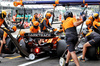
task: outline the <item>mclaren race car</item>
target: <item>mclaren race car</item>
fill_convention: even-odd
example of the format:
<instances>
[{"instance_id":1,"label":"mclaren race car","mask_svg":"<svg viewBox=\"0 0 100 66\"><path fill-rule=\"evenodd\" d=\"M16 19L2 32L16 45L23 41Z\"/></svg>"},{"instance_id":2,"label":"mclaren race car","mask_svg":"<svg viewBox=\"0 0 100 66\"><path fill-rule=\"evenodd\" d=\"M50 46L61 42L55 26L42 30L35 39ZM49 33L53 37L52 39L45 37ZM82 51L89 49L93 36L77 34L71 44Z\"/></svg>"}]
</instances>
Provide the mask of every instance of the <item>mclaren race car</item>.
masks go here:
<instances>
[{"instance_id":1,"label":"mclaren race car","mask_svg":"<svg viewBox=\"0 0 100 66\"><path fill-rule=\"evenodd\" d=\"M24 32L20 32L20 36L18 37L18 41L21 47L25 50L26 50L30 55L31 53L35 55L33 56L37 56L42 53L45 53L51 56L54 55L56 55L60 57L63 53L66 48L66 43L64 39L60 39L62 38L56 35L55 34L56 31L54 31L47 33L26 33L23 31ZM38 44L38 40L42 40L41 39L45 42L41 43L41 45ZM25 57L21 52L20 53L22 57Z\"/></svg>"}]
</instances>

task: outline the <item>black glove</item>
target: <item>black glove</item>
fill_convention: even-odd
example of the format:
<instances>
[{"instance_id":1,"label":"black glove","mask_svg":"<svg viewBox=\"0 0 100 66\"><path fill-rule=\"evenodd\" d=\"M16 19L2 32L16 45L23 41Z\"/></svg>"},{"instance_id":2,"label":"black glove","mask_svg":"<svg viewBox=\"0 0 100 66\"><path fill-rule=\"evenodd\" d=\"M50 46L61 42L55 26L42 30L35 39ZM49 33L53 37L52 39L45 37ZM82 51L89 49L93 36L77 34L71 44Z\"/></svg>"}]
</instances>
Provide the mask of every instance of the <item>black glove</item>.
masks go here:
<instances>
[{"instance_id":1,"label":"black glove","mask_svg":"<svg viewBox=\"0 0 100 66\"><path fill-rule=\"evenodd\" d=\"M84 22L86 20L86 16L85 14L82 18Z\"/></svg>"},{"instance_id":2,"label":"black glove","mask_svg":"<svg viewBox=\"0 0 100 66\"><path fill-rule=\"evenodd\" d=\"M53 30L55 28L50 28L50 30Z\"/></svg>"},{"instance_id":3,"label":"black glove","mask_svg":"<svg viewBox=\"0 0 100 66\"><path fill-rule=\"evenodd\" d=\"M92 25L91 27L92 31L94 28Z\"/></svg>"},{"instance_id":4,"label":"black glove","mask_svg":"<svg viewBox=\"0 0 100 66\"><path fill-rule=\"evenodd\" d=\"M81 16L86 13L82 12L80 14Z\"/></svg>"}]
</instances>

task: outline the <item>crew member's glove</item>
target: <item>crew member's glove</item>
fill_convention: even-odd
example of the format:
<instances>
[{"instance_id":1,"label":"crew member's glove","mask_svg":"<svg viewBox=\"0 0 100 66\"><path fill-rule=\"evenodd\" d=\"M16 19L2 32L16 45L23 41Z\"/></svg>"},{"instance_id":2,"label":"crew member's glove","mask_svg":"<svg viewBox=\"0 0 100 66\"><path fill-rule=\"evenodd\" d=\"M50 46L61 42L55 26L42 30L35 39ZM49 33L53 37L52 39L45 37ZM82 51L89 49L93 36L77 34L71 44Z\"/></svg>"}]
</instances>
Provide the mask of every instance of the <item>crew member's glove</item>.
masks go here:
<instances>
[{"instance_id":1,"label":"crew member's glove","mask_svg":"<svg viewBox=\"0 0 100 66\"><path fill-rule=\"evenodd\" d=\"M82 12L80 14L81 16L86 13Z\"/></svg>"},{"instance_id":2,"label":"crew member's glove","mask_svg":"<svg viewBox=\"0 0 100 66\"><path fill-rule=\"evenodd\" d=\"M83 23L86 19L86 15L83 15L82 20L83 18Z\"/></svg>"},{"instance_id":3,"label":"crew member's glove","mask_svg":"<svg viewBox=\"0 0 100 66\"><path fill-rule=\"evenodd\" d=\"M50 32L53 32L54 28L50 28Z\"/></svg>"}]
</instances>

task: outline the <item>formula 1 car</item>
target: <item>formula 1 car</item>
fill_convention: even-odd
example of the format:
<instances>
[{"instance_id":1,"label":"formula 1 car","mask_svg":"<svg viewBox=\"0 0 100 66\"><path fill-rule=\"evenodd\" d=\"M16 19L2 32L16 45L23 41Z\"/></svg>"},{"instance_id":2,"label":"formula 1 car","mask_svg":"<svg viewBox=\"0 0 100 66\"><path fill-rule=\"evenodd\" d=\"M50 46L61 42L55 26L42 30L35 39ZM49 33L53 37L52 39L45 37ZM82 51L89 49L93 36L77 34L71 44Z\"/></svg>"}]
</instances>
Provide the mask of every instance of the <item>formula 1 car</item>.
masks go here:
<instances>
[{"instance_id":1,"label":"formula 1 car","mask_svg":"<svg viewBox=\"0 0 100 66\"><path fill-rule=\"evenodd\" d=\"M55 32L43 33L27 33L23 32L23 34L20 34L19 38L18 36L18 41L21 47L29 53L31 53L35 55L33 56L37 56L42 53L48 53L46 54L53 56L51 55L56 55L60 57L63 53L66 48L66 44L65 40L61 40L61 38L60 38L53 33ZM40 45L37 43L39 42L35 41L41 39L45 39L44 43ZM22 57L26 57L21 53L20 53Z\"/></svg>"}]
</instances>

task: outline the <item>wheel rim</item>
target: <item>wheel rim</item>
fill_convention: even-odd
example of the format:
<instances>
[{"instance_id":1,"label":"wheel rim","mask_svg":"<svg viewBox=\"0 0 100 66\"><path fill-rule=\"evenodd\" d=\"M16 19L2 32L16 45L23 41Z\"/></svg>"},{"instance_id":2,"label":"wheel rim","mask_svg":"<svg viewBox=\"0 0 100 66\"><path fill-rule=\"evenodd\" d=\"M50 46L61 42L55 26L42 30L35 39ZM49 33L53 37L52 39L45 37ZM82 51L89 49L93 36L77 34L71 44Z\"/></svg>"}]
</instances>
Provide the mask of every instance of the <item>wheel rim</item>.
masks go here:
<instances>
[{"instance_id":1,"label":"wheel rim","mask_svg":"<svg viewBox=\"0 0 100 66\"><path fill-rule=\"evenodd\" d=\"M62 66L64 66L65 62L64 58L61 57L59 61L59 65Z\"/></svg>"},{"instance_id":2,"label":"wheel rim","mask_svg":"<svg viewBox=\"0 0 100 66\"><path fill-rule=\"evenodd\" d=\"M35 59L35 55L34 54L30 54L29 57L30 60L34 60Z\"/></svg>"}]
</instances>

